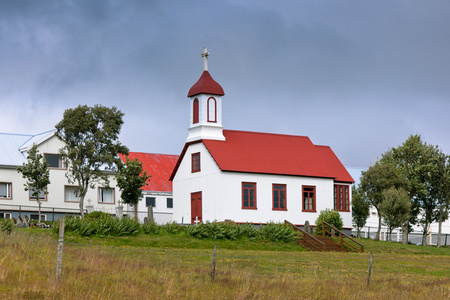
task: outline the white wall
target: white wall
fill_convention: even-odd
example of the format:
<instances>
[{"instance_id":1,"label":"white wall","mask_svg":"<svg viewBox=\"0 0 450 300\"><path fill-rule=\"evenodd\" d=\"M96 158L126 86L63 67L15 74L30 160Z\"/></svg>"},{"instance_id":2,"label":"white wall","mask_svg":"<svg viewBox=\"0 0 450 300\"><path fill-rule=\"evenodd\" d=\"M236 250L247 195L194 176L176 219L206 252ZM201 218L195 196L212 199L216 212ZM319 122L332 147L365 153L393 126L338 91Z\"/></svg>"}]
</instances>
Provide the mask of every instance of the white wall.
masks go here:
<instances>
[{"instance_id":1,"label":"white wall","mask_svg":"<svg viewBox=\"0 0 450 300\"><path fill-rule=\"evenodd\" d=\"M314 224L321 210L334 207L334 183L332 179L291 176L229 172L222 172L218 167L203 144L193 144L188 148L181 164L173 181L174 199L174 220L178 222L190 223L191 218L190 195L194 192L202 191L202 201L203 221L222 221L227 219L239 222L265 223L270 221L279 222L286 220L296 224L303 224L308 220L310 224ZM242 182L257 182L257 209L242 209ZM272 184L286 184L287 202L287 211L272 210ZM302 185L316 186L316 212L302 212ZM191 174L191 153L201 152L201 172ZM351 212L340 212L343 219L345 228L352 228Z\"/></svg>"}]
</instances>

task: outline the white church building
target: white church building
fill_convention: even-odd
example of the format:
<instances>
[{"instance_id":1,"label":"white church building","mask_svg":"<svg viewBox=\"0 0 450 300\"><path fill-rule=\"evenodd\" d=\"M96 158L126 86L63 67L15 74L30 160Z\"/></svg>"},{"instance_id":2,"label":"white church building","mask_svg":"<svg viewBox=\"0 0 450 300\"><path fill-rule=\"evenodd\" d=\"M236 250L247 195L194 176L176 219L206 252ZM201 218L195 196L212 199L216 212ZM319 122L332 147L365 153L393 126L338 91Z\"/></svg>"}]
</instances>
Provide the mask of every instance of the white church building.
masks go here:
<instances>
[{"instance_id":1,"label":"white church building","mask_svg":"<svg viewBox=\"0 0 450 300\"><path fill-rule=\"evenodd\" d=\"M351 186L353 179L329 146L314 145L308 137L268 133L227 130L223 128L222 109L224 90L211 76L207 68L207 57L209 53L204 49L203 58L204 70L200 78L190 89L188 95L190 103L190 123L187 140L170 178L173 184L173 196L176 202L173 209L173 220L180 223L190 223L231 220L240 223L247 222L263 224L271 221L280 222L287 220L298 225L304 225L307 220L312 226L322 210L333 209L338 210L344 222L344 229L351 230L352 226L351 205Z\"/></svg>"}]
</instances>

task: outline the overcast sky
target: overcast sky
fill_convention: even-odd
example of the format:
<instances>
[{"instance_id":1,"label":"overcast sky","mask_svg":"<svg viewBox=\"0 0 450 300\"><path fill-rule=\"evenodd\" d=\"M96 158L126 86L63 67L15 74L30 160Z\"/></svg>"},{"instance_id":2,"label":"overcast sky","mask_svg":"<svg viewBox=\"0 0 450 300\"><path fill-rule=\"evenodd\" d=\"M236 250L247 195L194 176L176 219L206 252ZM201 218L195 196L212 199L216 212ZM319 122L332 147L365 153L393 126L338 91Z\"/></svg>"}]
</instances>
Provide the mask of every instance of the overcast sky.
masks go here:
<instances>
[{"instance_id":1,"label":"overcast sky","mask_svg":"<svg viewBox=\"0 0 450 300\"><path fill-rule=\"evenodd\" d=\"M398 146L412 134L420 134L427 143L438 145L445 153L450 154L450 1L319 1L230 0L226 1L108 1L52 0L42 1L0 0L0 132L33 134L53 129L65 110L82 104L116 106L125 114L121 140L132 151L156 153L179 154L186 140L189 123L188 90L202 74L202 47L207 47L210 54L208 63L210 74L224 88L223 125L228 129L280 133L309 136L313 143L331 146L344 165L350 167L367 167L390 148Z\"/></svg>"}]
</instances>

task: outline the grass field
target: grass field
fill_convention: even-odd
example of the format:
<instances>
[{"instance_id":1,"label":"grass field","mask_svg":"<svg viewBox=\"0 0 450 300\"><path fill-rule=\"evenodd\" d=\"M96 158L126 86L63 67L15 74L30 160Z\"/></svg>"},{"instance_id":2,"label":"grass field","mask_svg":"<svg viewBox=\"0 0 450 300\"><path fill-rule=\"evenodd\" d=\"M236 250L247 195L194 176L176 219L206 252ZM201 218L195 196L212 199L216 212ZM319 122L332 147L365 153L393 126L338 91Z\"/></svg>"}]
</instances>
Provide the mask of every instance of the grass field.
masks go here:
<instances>
[{"instance_id":1,"label":"grass field","mask_svg":"<svg viewBox=\"0 0 450 300\"><path fill-rule=\"evenodd\" d=\"M65 236L62 279L59 283L55 278L56 252L57 247L56 236L47 231L35 230L15 230L10 234L0 233L0 298L6 299L153 299L157 297L161 299L383 299L450 299L450 248L435 248L360 239L366 248L366 253L326 253L308 252L295 244L286 244L266 242L199 240L190 237L165 235L110 238L83 238L76 236ZM213 245L217 245L216 278L213 282L210 276ZM372 274L369 287L367 285L367 276L369 252L373 252Z\"/></svg>"}]
</instances>

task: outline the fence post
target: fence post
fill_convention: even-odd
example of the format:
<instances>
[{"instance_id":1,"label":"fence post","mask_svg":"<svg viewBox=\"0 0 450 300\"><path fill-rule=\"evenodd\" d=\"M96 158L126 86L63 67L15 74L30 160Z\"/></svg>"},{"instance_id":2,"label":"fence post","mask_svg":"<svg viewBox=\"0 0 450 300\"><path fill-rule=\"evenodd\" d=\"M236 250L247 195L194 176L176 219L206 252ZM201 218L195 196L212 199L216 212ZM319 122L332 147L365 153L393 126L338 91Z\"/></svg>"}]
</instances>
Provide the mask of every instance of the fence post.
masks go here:
<instances>
[{"instance_id":1,"label":"fence post","mask_svg":"<svg viewBox=\"0 0 450 300\"><path fill-rule=\"evenodd\" d=\"M64 236L65 218L61 216L60 220L59 235L57 253L57 260L56 277L57 281L61 281L62 266L63 248L64 240Z\"/></svg>"},{"instance_id":2,"label":"fence post","mask_svg":"<svg viewBox=\"0 0 450 300\"><path fill-rule=\"evenodd\" d=\"M429 245L432 246L432 230L430 225L429 239Z\"/></svg>"},{"instance_id":3,"label":"fence post","mask_svg":"<svg viewBox=\"0 0 450 300\"><path fill-rule=\"evenodd\" d=\"M217 248L215 244L213 250L212 264L211 277L212 281L216 280L215 279L215 273L216 257L216 250Z\"/></svg>"},{"instance_id":4,"label":"fence post","mask_svg":"<svg viewBox=\"0 0 450 300\"><path fill-rule=\"evenodd\" d=\"M371 251L370 255L369 264L368 270L367 281L367 286L369 286L371 274L371 269L373 254Z\"/></svg>"},{"instance_id":5,"label":"fence post","mask_svg":"<svg viewBox=\"0 0 450 300\"><path fill-rule=\"evenodd\" d=\"M446 234L445 241L445 246L447 246L447 238L448 234Z\"/></svg>"}]
</instances>

